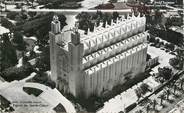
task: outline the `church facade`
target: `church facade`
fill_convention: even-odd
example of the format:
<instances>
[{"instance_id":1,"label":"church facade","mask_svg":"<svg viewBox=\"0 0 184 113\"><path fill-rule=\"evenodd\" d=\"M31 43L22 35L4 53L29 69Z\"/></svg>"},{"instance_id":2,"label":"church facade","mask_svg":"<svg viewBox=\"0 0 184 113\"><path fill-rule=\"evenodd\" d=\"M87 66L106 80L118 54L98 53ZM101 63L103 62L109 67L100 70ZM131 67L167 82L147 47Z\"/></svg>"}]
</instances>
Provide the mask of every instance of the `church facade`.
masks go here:
<instances>
[{"instance_id":1,"label":"church facade","mask_svg":"<svg viewBox=\"0 0 184 113\"><path fill-rule=\"evenodd\" d=\"M95 27L93 33L88 30L88 34L84 34L81 30L75 29L70 31L62 32L60 30L60 23L57 16L53 17L53 21L51 23L51 31L49 32L50 42L50 52L51 74L51 79L55 82L58 89L65 92L70 93L76 97L82 96L86 98L92 95L102 96L104 92L111 91L113 87L124 83L128 80L135 77L137 75L144 72L146 66L147 46L147 36L149 35L145 30L146 19L144 16L140 17L140 15L136 16L132 15L127 17L126 20L123 16L117 19L116 22L111 21L111 25L106 24L104 28L102 25Z\"/></svg>"}]
</instances>

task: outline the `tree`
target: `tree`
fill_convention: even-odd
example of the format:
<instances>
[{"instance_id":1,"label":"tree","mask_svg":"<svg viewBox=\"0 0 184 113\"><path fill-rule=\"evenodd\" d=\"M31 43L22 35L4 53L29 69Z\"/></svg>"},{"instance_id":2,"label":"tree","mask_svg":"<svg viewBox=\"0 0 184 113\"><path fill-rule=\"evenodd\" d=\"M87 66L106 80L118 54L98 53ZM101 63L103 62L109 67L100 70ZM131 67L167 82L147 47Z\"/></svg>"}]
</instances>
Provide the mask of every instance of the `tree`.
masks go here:
<instances>
[{"instance_id":1,"label":"tree","mask_svg":"<svg viewBox=\"0 0 184 113\"><path fill-rule=\"evenodd\" d=\"M50 69L50 50L49 46L45 46L47 47L44 47L42 52L40 56L37 60L35 66L35 67L40 69L38 70L43 72L46 71Z\"/></svg>"},{"instance_id":2,"label":"tree","mask_svg":"<svg viewBox=\"0 0 184 113\"><path fill-rule=\"evenodd\" d=\"M28 15L33 18L35 15L36 17L37 12L28 12Z\"/></svg>"},{"instance_id":3,"label":"tree","mask_svg":"<svg viewBox=\"0 0 184 113\"><path fill-rule=\"evenodd\" d=\"M76 19L80 20L78 21L82 20L86 20L90 19L90 14L86 12L83 12L79 13L76 17Z\"/></svg>"},{"instance_id":4,"label":"tree","mask_svg":"<svg viewBox=\"0 0 184 113\"><path fill-rule=\"evenodd\" d=\"M150 36L149 41L151 42L155 42L155 38L152 36Z\"/></svg>"},{"instance_id":5,"label":"tree","mask_svg":"<svg viewBox=\"0 0 184 113\"><path fill-rule=\"evenodd\" d=\"M168 45L168 46L171 51L173 51L175 49L175 45L171 43Z\"/></svg>"},{"instance_id":6,"label":"tree","mask_svg":"<svg viewBox=\"0 0 184 113\"><path fill-rule=\"evenodd\" d=\"M146 112L148 113L150 111L150 107L149 103L146 107Z\"/></svg>"},{"instance_id":7,"label":"tree","mask_svg":"<svg viewBox=\"0 0 184 113\"><path fill-rule=\"evenodd\" d=\"M1 67L1 72L5 69L15 65L16 63L17 65L17 57L15 48L13 47L9 39L9 35L10 34L6 33L2 35L2 43L0 45L1 57L0 61Z\"/></svg>"},{"instance_id":8,"label":"tree","mask_svg":"<svg viewBox=\"0 0 184 113\"><path fill-rule=\"evenodd\" d=\"M24 40L23 41L23 36L21 32L15 31L13 34L13 39L12 40L13 44L17 50L23 51L26 50L26 44Z\"/></svg>"},{"instance_id":9,"label":"tree","mask_svg":"<svg viewBox=\"0 0 184 113\"><path fill-rule=\"evenodd\" d=\"M138 86L138 88L134 90L138 98L138 101L142 96L141 90Z\"/></svg>"},{"instance_id":10,"label":"tree","mask_svg":"<svg viewBox=\"0 0 184 113\"><path fill-rule=\"evenodd\" d=\"M103 14L101 11L97 11L95 15L93 15L92 19L96 19L95 20L99 18L99 19L102 18Z\"/></svg>"},{"instance_id":11,"label":"tree","mask_svg":"<svg viewBox=\"0 0 184 113\"><path fill-rule=\"evenodd\" d=\"M182 66L179 58L178 57L174 57L174 58L169 59L169 63L173 68L178 69L182 69Z\"/></svg>"},{"instance_id":12,"label":"tree","mask_svg":"<svg viewBox=\"0 0 184 113\"><path fill-rule=\"evenodd\" d=\"M160 9L156 9L155 12L155 24L161 23L160 22L162 13L158 10Z\"/></svg>"},{"instance_id":13,"label":"tree","mask_svg":"<svg viewBox=\"0 0 184 113\"><path fill-rule=\"evenodd\" d=\"M169 100L169 96L171 93L169 89L168 89L163 93L166 94L166 99Z\"/></svg>"},{"instance_id":14,"label":"tree","mask_svg":"<svg viewBox=\"0 0 184 113\"><path fill-rule=\"evenodd\" d=\"M176 94L177 85L176 87L175 83L173 87L174 87L174 92L172 93Z\"/></svg>"},{"instance_id":15,"label":"tree","mask_svg":"<svg viewBox=\"0 0 184 113\"><path fill-rule=\"evenodd\" d=\"M103 23L103 27L105 27L106 21L109 25L111 22L112 15L108 13L104 13L102 21Z\"/></svg>"},{"instance_id":16,"label":"tree","mask_svg":"<svg viewBox=\"0 0 184 113\"><path fill-rule=\"evenodd\" d=\"M38 0L36 1L40 4L38 5L45 5L51 2L50 0Z\"/></svg>"},{"instance_id":17,"label":"tree","mask_svg":"<svg viewBox=\"0 0 184 113\"><path fill-rule=\"evenodd\" d=\"M182 46L176 49L177 55L178 60L179 59L181 64L179 65L183 65L180 67L183 67L184 70L184 42L183 45L180 45Z\"/></svg>"},{"instance_id":18,"label":"tree","mask_svg":"<svg viewBox=\"0 0 184 113\"><path fill-rule=\"evenodd\" d=\"M153 110L156 110L156 107L157 101L154 99L152 103L153 103Z\"/></svg>"},{"instance_id":19,"label":"tree","mask_svg":"<svg viewBox=\"0 0 184 113\"><path fill-rule=\"evenodd\" d=\"M86 35L88 30L88 29L91 23L91 19L92 17L89 13L85 12L81 12L83 13L79 13L76 17L78 20L79 25L78 28L84 30Z\"/></svg>"},{"instance_id":20,"label":"tree","mask_svg":"<svg viewBox=\"0 0 184 113\"><path fill-rule=\"evenodd\" d=\"M167 67L160 68L159 66L158 70L159 74L159 77L163 78L165 80L169 80L172 76L172 69L171 69Z\"/></svg>"},{"instance_id":21,"label":"tree","mask_svg":"<svg viewBox=\"0 0 184 113\"><path fill-rule=\"evenodd\" d=\"M32 82L35 82L43 84L47 81L48 81L48 77L47 73L40 71L36 71L37 74L32 78Z\"/></svg>"},{"instance_id":22,"label":"tree","mask_svg":"<svg viewBox=\"0 0 184 113\"><path fill-rule=\"evenodd\" d=\"M111 3L115 3L119 0L112 0L108 1Z\"/></svg>"},{"instance_id":23,"label":"tree","mask_svg":"<svg viewBox=\"0 0 184 113\"><path fill-rule=\"evenodd\" d=\"M149 87L146 83L142 83L140 86L141 92L143 95L148 91L149 91Z\"/></svg>"},{"instance_id":24,"label":"tree","mask_svg":"<svg viewBox=\"0 0 184 113\"><path fill-rule=\"evenodd\" d=\"M30 0L30 1L32 5L33 8L33 6L34 0Z\"/></svg>"},{"instance_id":25,"label":"tree","mask_svg":"<svg viewBox=\"0 0 184 113\"><path fill-rule=\"evenodd\" d=\"M161 94L161 96L160 94L158 98L162 99L160 101L160 105L163 105L163 100L165 99L165 95L163 94Z\"/></svg>"},{"instance_id":26,"label":"tree","mask_svg":"<svg viewBox=\"0 0 184 113\"><path fill-rule=\"evenodd\" d=\"M157 44L161 41L158 39L156 39L155 42Z\"/></svg>"},{"instance_id":27,"label":"tree","mask_svg":"<svg viewBox=\"0 0 184 113\"><path fill-rule=\"evenodd\" d=\"M15 20L16 16L20 13L14 12L8 12L7 14L7 18L12 19L10 20Z\"/></svg>"},{"instance_id":28,"label":"tree","mask_svg":"<svg viewBox=\"0 0 184 113\"><path fill-rule=\"evenodd\" d=\"M7 9L7 2L5 1L3 1L5 9L6 11Z\"/></svg>"},{"instance_id":29,"label":"tree","mask_svg":"<svg viewBox=\"0 0 184 113\"><path fill-rule=\"evenodd\" d=\"M169 62L171 66L175 66L179 64L180 60L179 62L179 59L176 57L169 59Z\"/></svg>"},{"instance_id":30,"label":"tree","mask_svg":"<svg viewBox=\"0 0 184 113\"><path fill-rule=\"evenodd\" d=\"M20 18L24 20L28 19L28 16L26 12L21 12L19 16L22 17Z\"/></svg>"},{"instance_id":31,"label":"tree","mask_svg":"<svg viewBox=\"0 0 184 113\"><path fill-rule=\"evenodd\" d=\"M183 91L183 88L184 78L180 79L180 87Z\"/></svg>"},{"instance_id":32,"label":"tree","mask_svg":"<svg viewBox=\"0 0 184 113\"><path fill-rule=\"evenodd\" d=\"M30 57L29 55L28 59L32 59L36 57L36 54L34 50L32 49L30 52Z\"/></svg>"},{"instance_id":33,"label":"tree","mask_svg":"<svg viewBox=\"0 0 184 113\"><path fill-rule=\"evenodd\" d=\"M6 69L2 72L2 77L6 80L10 82L10 81L19 80L20 80L27 77L28 76L33 72L33 70L32 66L28 63L27 64L20 67L15 67L17 66L11 67L10 67Z\"/></svg>"},{"instance_id":34,"label":"tree","mask_svg":"<svg viewBox=\"0 0 184 113\"><path fill-rule=\"evenodd\" d=\"M119 13L117 12L113 12L112 17L112 19L115 21L118 17L119 19Z\"/></svg>"},{"instance_id":35,"label":"tree","mask_svg":"<svg viewBox=\"0 0 184 113\"><path fill-rule=\"evenodd\" d=\"M5 18L1 18L1 25L10 30L11 31L13 31L15 26L7 19Z\"/></svg>"}]
</instances>

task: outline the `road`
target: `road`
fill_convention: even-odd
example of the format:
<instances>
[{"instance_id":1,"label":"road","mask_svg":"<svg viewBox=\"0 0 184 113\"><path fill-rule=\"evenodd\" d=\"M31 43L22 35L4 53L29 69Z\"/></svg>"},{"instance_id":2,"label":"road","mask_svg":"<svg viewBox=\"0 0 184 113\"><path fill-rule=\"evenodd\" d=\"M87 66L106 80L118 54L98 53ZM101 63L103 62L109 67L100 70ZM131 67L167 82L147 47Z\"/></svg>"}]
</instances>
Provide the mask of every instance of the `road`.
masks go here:
<instances>
[{"instance_id":1,"label":"road","mask_svg":"<svg viewBox=\"0 0 184 113\"><path fill-rule=\"evenodd\" d=\"M42 90L44 92L38 97L40 97L46 101L54 106L55 106L60 103L63 105L67 113L76 113L76 111L72 103L61 94L56 88L52 89L50 87L37 83L26 83L25 82L24 87L30 87Z\"/></svg>"},{"instance_id":2,"label":"road","mask_svg":"<svg viewBox=\"0 0 184 113\"><path fill-rule=\"evenodd\" d=\"M176 11L180 11L178 10L183 11L184 11L184 9L173 7L169 5L166 5L166 7L172 9Z\"/></svg>"},{"instance_id":3,"label":"road","mask_svg":"<svg viewBox=\"0 0 184 113\"><path fill-rule=\"evenodd\" d=\"M99 11L99 10L92 9L94 10L80 9L73 10L71 9L22 9L28 12L44 12L42 13L47 12L53 12L57 13L70 14L74 14L82 12L96 13L95 12ZM131 9L124 9L122 10L100 10L101 12L105 12L103 13L108 12L115 12L124 13L128 13L132 12ZM7 11L16 12L20 12L23 10L21 9L7 9Z\"/></svg>"},{"instance_id":4,"label":"road","mask_svg":"<svg viewBox=\"0 0 184 113\"><path fill-rule=\"evenodd\" d=\"M62 104L65 109L67 113L76 113L76 111L74 105L59 92L56 88L52 89L50 87L37 83L26 82L20 81L14 81L10 83L6 82L5 82L0 85L0 95L1 95L7 99L13 104L17 104L13 102L38 102L46 105L48 105L44 107L44 109L41 107L26 107L26 109L23 105L23 107L14 107L16 113L17 112L46 112L53 113L53 108L57 106L60 102ZM39 89L43 91L39 96L29 95L23 91L23 87L27 87ZM30 105L32 103L26 103Z\"/></svg>"},{"instance_id":5,"label":"road","mask_svg":"<svg viewBox=\"0 0 184 113\"><path fill-rule=\"evenodd\" d=\"M160 113L167 113L171 110L172 110L175 105L183 98L184 94L183 95L183 90L176 90L175 94L174 93L173 88L169 88L169 89L171 92L170 97L169 95L169 100L171 100L174 102L169 102L169 101L165 99L163 101L163 105L166 107L164 107L160 105L159 106L160 100L159 96L162 94L164 94L164 91L168 83L169 85L170 83L171 82L176 78L178 77L175 77L179 75L180 78L183 78L184 76L184 71L180 71L178 74L174 74L174 77L171 79L161 87L157 89L159 91L157 91L150 96L149 95L148 99L153 100L155 99L157 103L156 108ZM130 113L135 113L135 112L140 110L144 112L142 113L146 113L146 108L148 103L147 103L143 106L140 105L140 104L132 110L131 111ZM176 95L174 94L180 95L177 99L175 96ZM158 92L157 94L155 93ZM155 113L154 111L153 113Z\"/></svg>"}]
</instances>

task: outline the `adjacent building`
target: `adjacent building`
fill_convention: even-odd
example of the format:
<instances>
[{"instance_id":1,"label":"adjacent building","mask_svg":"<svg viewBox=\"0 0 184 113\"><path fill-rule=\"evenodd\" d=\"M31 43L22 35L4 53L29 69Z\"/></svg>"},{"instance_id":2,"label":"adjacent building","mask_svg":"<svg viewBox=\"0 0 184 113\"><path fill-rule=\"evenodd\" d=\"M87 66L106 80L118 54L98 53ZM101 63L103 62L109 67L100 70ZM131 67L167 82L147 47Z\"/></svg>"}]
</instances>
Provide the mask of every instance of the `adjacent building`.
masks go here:
<instances>
[{"instance_id":1,"label":"adjacent building","mask_svg":"<svg viewBox=\"0 0 184 113\"><path fill-rule=\"evenodd\" d=\"M76 28L69 31L61 32L60 29L60 22L57 16L53 16L53 20L51 23L51 31L49 32L50 42L50 52L51 74L51 79L55 82L58 89L66 93L70 93L76 97L82 96L86 98L92 95L102 96L104 92L110 92L114 86L120 85L124 83L128 80L135 77L140 74L144 72L146 66L147 46L147 42L146 44L148 34L145 30L146 17L135 16L132 13L132 17L128 15L126 19L122 16L123 17L117 19L116 22L111 21L111 25L105 25L105 28L101 25L97 27L95 25L93 33L89 29L87 34Z\"/></svg>"}]
</instances>

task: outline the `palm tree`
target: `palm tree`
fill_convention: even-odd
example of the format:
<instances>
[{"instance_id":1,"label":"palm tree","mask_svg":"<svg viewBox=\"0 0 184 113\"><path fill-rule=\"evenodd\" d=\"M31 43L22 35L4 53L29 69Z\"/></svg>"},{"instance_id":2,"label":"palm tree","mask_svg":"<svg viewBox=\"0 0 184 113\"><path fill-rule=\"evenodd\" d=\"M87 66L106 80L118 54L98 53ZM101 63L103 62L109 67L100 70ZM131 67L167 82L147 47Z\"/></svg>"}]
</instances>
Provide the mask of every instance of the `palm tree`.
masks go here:
<instances>
[{"instance_id":1,"label":"palm tree","mask_svg":"<svg viewBox=\"0 0 184 113\"><path fill-rule=\"evenodd\" d=\"M7 10L7 3L8 2L4 1L5 10Z\"/></svg>"},{"instance_id":2,"label":"palm tree","mask_svg":"<svg viewBox=\"0 0 184 113\"><path fill-rule=\"evenodd\" d=\"M172 69L171 69L168 67L159 68L161 67L158 68L159 76L160 77L164 79L164 81L169 80L172 76Z\"/></svg>"},{"instance_id":3,"label":"palm tree","mask_svg":"<svg viewBox=\"0 0 184 113\"><path fill-rule=\"evenodd\" d=\"M177 56L176 56L181 62L182 64L183 62L182 67L184 70L184 62L183 64L184 60L184 45L183 43L182 47L178 47L176 51L177 52Z\"/></svg>"},{"instance_id":4,"label":"palm tree","mask_svg":"<svg viewBox=\"0 0 184 113\"><path fill-rule=\"evenodd\" d=\"M33 8L33 6L34 0L30 0L30 1L32 5Z\"/></svg>"},{"instance_id":5,"label":"palm tree","mask_svg":"<svg viewBox=\"0 0 184 113\"><path fill-rule=\"evenodd\" d=\"M180 89L184 90L183 89L183 87L184 79L183 77L180 81Z\"/></svg>"},{"instance_id":6,"label":"palm tree","mask_svg":"<svg viewBox=\"0 0 184 113\"><path fill-rule=\"evenodd\" d=\"M137 96L138 100L136 101L140 101L139 100L142 96L141 90L138 86L138 88L134 90Z\"/></svg>"},{"instance_id":7,"label":"palm tree","mask_svg":"<svg viewBox=\"0 0 184 113\"><path fill-rule=\"evenodd\" d=\"M173 92L175 95L177 87L174 83L174 92Z\"/></svg>"},{"instance_id":8,"label":"palm tree","mask_svg":"<svg viewBox=\"0 0 184 113\"><path fill-rule=\"evenodd\" d=\"M148 113L150 110L150 105L149 103L146 107L146 112Z\"/></svg>"},{"instance_id":9,"label":"palm tree","mask_svg":"<svg viewBox=\"0 0 184 113\"><path fill-rule=\"evenodd\" d=\"M169 89L168 88L165 92L166 94L166 99L169 100L169 96L171 93Z\"/></svg>"},{"instance_id":10,"label":"palm tree","mask_svg":"<svg viewBox=\"0 0 184 113\"><path fill-rule=\"evenodd\" d=\"M152 103L153 103L153 110L156 110L156 107L157 101L154 99Z\"/></svg>"},{"instance_id":11,"label":"palm tree","mask_svg":"<svg viewBox=\"0 0 184 113\"><path fill-rule=\"evenodd\" d=\"M165 95L164 94L160 94L162 95L159 95L158 99L159 97L161 99L160 104L162 107L163 105L163 100L165 99Z\"/></svg>"}]
</instances>

